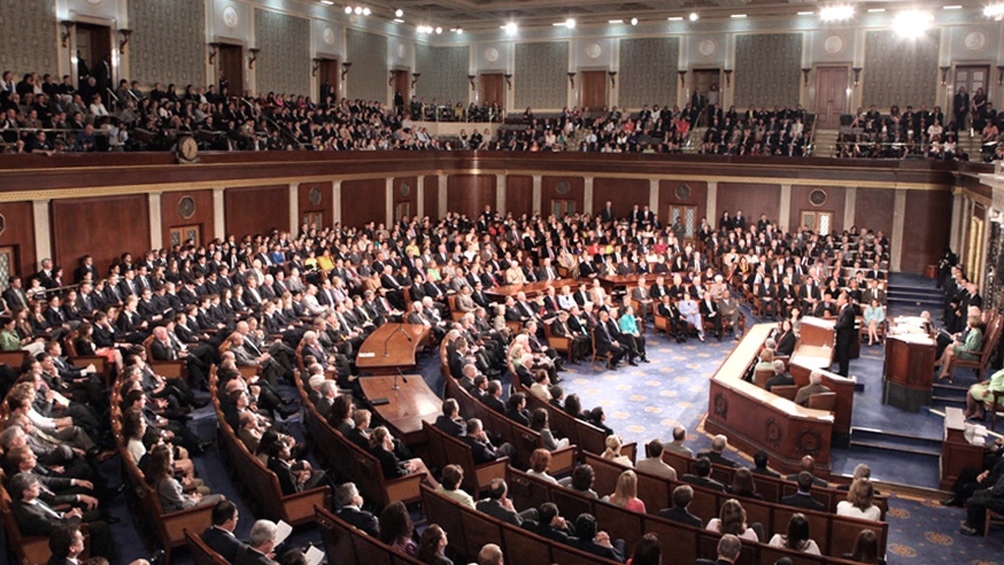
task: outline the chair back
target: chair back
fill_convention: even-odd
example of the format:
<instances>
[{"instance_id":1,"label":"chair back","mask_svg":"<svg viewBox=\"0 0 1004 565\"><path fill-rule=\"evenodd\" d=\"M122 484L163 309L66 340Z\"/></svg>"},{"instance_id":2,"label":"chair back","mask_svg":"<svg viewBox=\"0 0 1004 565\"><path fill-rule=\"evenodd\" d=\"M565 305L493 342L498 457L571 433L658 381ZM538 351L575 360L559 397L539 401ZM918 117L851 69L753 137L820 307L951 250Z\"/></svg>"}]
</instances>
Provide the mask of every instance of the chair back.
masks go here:
<instances>
[{"instance_id":1,"label":"chair back","mask_svg":"<svg viewBox=\"0 0 1004 565\"><path fill-rule=\"evenodd\" d=\"M787 385L783 386L775 386L771 388L771 392L777 395L790 400L794 400L797 393L799 387L796 385Z\"/></svg>"},{"instance_id":2,"label":"chair back","mask_svg":"<svg viewBox=\"0 0 1004 565\"><path fill-rule=\"evenodd\" d=\"M808 404L809 408L829 411L833 411L835 404L837 395L833 392L827 392L823 393L818 393L809 396Z\"/></svg>"}]
</instances>

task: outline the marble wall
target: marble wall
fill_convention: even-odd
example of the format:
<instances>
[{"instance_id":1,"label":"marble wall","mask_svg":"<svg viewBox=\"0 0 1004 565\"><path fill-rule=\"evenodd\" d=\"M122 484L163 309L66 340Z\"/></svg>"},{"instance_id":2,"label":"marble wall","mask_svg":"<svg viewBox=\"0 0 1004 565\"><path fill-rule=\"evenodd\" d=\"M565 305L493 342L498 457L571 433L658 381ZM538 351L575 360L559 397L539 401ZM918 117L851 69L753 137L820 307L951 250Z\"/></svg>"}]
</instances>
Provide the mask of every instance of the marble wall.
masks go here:
<instances>
[{"instance_id":1,"label":"marble wall","mask_svg":"<svg viewBox=\"0 0 1004 565\"><path fill-rule=\"evenodd\" d=\"M651 38L625 39L620 41L620 69L617 76L619 92L619 105L629 108L639 108L645 105L651 106L655 104L673 106L676 101L679 80L677 72L679 56L680 42L679 38Z\"/></svg>"},{"instance_id":2,"label":"marble wall","mask_svg":"<svg viewBox=\"0 0 1004 565\"><path fill-rule=\"evenodd\" d=\"M258 93L271 92L304 95L310 94L311 64L310 41L310 22L306 19L267 10L257 9L255 13L255 29L256 45L260 50L255 63L255 74Z\"/></svg>"},{"instance_id":3,"label":"marble wall","mask_svg":"<svg viewBox=\"0 0 1004 565\"><path fill-rule=\"evenodd\" d=\"M530 107L536 110L544 109L559 110L567 105L569 80L567 75L569 62L569 44L565 41L560 42L520 43L515 46L515 71L514 84L516 109Z\"/></svg>"},{"instance_id":4,"label":"marble wall","mask_svg":"<svg viewBox=\"0 0 1004 565\"><path fill-rule=\"evenodd\" d=\"M130 78L148 86L160 81L166 85L172 83L182 86L189 84L204 86L206 82L205 0L175 0L168 2L161 0L130 0L128 4L130 26L134 31L130 39L129 51L130 57Z\"/></svg>"},{"instance_id":5,"label":"marble wall","mask_svg":"<svg viewBox=\"0 0 1004 565\"><path fill-rule=\"evenodd\" d=\"M388 95L388 46L387 37L350 28L346 32L347 53L345 59L353 65L347 77L347 97L353 99L375 100L386 102Z\"/></svg>"},{"instance_id":6,"label":"marble wall","mask_svg":"<svg viewBox=\"0 0 1004 565\"><path fill-rule=\"evenodd\" d=\"M422 74L416 85L415 94L430 101L435 97L440 103L451 102L455 104L460 101L466 106L469 102L471 87L467 78L469 65L469 47L436 47L418 44L415 51L416 66L415 71Z\"/></svg>"}]
</instances>

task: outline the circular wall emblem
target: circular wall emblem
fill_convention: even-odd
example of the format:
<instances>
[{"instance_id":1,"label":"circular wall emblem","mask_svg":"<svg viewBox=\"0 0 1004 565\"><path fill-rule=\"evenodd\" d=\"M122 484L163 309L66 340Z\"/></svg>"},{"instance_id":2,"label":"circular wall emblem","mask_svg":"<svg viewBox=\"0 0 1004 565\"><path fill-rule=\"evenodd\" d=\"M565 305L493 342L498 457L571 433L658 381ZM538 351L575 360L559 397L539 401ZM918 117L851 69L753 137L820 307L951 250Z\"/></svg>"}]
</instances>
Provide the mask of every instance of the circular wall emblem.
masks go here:
<instances>
[{"instance_id":1,"label":"circular wall emblem","mask_svg":"<svg viewBox=\"0 0 1004 565\"><path fill-rule=\"evenodd\" d=\"M602 46L598 43L593 42L585 48L585 52L588 57L592 59L596 59L601 56L603 51Z\"/></svg>"},{"instance_id":2,"label":"circular wall emblem","mask_svg":"<svg viewBox=\"0 0 1004 565\"><path fill-rule=\"evenodd\" d=\"M768 443L776 446L780 444L782 433L779 422L773 418L767 420L765 427L765 438Z\"/></svg>"},{"instance_id":3,"label":"circular wall emblem","mask_svg":"<svg viewBox=\"0 0 1004 565\"><path fill-rule=\"evenodd\" d=\"M699 42L698 47L698 51L701 55L705 56L709 56L715 53L717 48L717 44L711 39L704 39Z\"/></svg>"},{"instance_id":4,"label":"circular wall emblem","mask_svg":"<svg viewBox=\"0 0 1004 565\"><path fill-rule=\"evenodd\" d=\"M499 50L494 47L490 47L485 50L484 55L485 60L492 63L496 62L500 56Z\"/></svg>"},{"instance_id":5,"label":"circular wall emblem","mask_svg":"<svg viewBox=\"0 0 1004 565\"><path fill-rule=\"evenodd\" d=\"M963 44L966 48L972 51L979 51L985 47L987 40L986 35L979 31L971 31L964 36Z\"/></svg>"},{"instance_id":6,"label":"circular wall emblem","mask_svg":"<svg viewBox=\"0 0 1004 565\"><path fill-rule=\"evenodd\" d=\"M823 441L821 435L818 431L810 429L804 429L799 434L797 440L797 448L800 453L811 455L816 455L821 449Z\"/></svg>"},{"instance_id":7,"label":"circular wall emblem","mask_svg":"<svg viewBox=\"0 0 1004 565\"><path fill-rule=\"evenodd\" d=\"M400 59L404 59L407 53L406 46L402 43L398 43L397 48L397 57Z\"/></svg>"},{"instance_id":8,"label":"circular wall emblem","mask_svg":"<svg viewBox=\"0 0 1004 565\"><path fill-rule=\"evenodd\" d=\"M224 9L222 13L224 25L228 28L233 29L237 27L239 21L239 17L237 11L232 5L227 5Z\"/></svg>"},{"instance_id":9,"label":"circular wall emblem","mask_svg":"<svg viewBox=\"0 0 1004 565\"><path fill-rule=\"evenodd\" d=\"M571 188L570 183L566 180L562 180L557 183L556 188L557 193L561 195L565 195L569 193Z\"/></svg>"},{"instance_id":10,"label":"circular wall emblem","mask_svg":"<svg viewBox=\"0 0 1004 565\"><path fill-rule=\"evenodd\" d=\"M723 394L719 393L714 397L713 406L713 410L715 415L723 419L727 419L728 407L728 402Z\"/></svg>"},{"instance_id":11,"label":"circular wall emblem","mask_svg":"<svg viewBox=\"0 0 1004 565\"><path fill-rule=\"evenodd\" d=\"M809 198L810 203L817 207L822 205L826 203L828 194L824 190L820 189L815 189L810 193Z\"/></svg>"},{"instance_id":12,"label":"circular wall emblem","mask_svg":"<svg viewBox=\"0 0 1004 565\"><path fill-rule=\"evenodd\" d=\"M844 48L844 42L843 38L837 35L831 35L825 39L823 47L824 46L825 51L831 54L836 54L841 52Z\"/></svg>"},{"instance_id":13,"label":"circular wall emblem","mask_svg":"<svg viewBox=\"0 0 1004 565\"><path fill-rule=\"evenodd\" d=\"M311 188L308 195L309 201L312 205L316 206L320 204L322 199L322 194L320 188L315 186Z\"/></svg>"},{"instance_id":14,"label":"circular wall emblem","mask_svg":"<svg viewBox=\"0 0 1004 565\"><path fill-rule=\"evenodd\" d=\"M410 185L407 181L403 181L400 185L399 190L401 197L405 197L409 196L411 188Z\"/></svg>"},{"instance_id":15,"label":"circular wall emblem","mask_svg":"<svg viewBox=\"0 0 1004 565\"><path fill-rule=\"evenodd\" d=\"M675 196L678 200L687 200L692 194L692 190L687 184L682 184L677 186L674 192Z\"/></svg>"},{"instance_id":16,"label":"circular wall emblem","mask_svg":"<svg viewBox=\"0 0 1004 565\"><path fill-rule=\"evenodd\" d=\"M323 40L326 45L333 45L335 42L335 33L331 27L325 27L322 33Z\"/></svg>"},{"instance_id":17,"label":"circular wall emblem","mask_svg":"<svg viewBox=\"0 0 1004 565\"><path fill-rule=\"evenodd\" d=\"M178 203L178 214L184 219L188 219L192 217L196 210L196 205L194 199L189 196L183 196Z\"/></svg>"}]
</instances>

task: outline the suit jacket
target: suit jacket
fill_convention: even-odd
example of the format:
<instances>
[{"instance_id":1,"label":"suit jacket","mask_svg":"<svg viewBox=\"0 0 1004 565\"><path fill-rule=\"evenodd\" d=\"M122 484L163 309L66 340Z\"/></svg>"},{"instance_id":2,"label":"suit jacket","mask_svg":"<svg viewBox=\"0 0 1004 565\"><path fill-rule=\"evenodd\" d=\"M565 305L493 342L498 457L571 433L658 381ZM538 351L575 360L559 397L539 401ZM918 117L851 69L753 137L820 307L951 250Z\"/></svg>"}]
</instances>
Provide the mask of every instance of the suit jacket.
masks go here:
<instances>
[{"instance_id":1,"label":"suit jacket","mask_svg":"<svg viewBox=\"0 0 1004 565\"><path fill-rule=\"evenodd\" d=\"M454 438L460 438L466 434L466 428L462 422L457 420L451 419L444 415L440 415L435 422L435 427Z\"/></svg>"},{"instance_id":2,"label":"suit jacket","mask_svg":"<svg viewBox=\"0 0 1004 565\"><path fill-rule=\"evenodd\" d=\"M12 505L13 515L23 536L48 536L57 528L64 525L73 524L79 525L82 520L78 517L60 519L50 515L37 505L20 501Z\"/></svg>"},{"instance_id":3,"label":"suit jacket","mask_svg":"<svg viewBox=\"0 0 1004 565\"><path fill-rule=\"evenodd\" d=\"M220 528L210 526L202 533L201 537L204 543L211 549L222 556L227 562L234 563L238 552L242 550L246 545L230 532Z\"/></svg>"},{"instance_id":4,"label":"suit jacket","mask_svg":"<svg viewBox=\"0 0 1004 565\"><path fill-rule=\"evenodd\" d=\"M237 554L234 564L237 565L275 565L278 563L265 555L254 549L249 546L244 546Z\"/></svg>"},{"instance_id":5,"label":"suit jacket","mask_svg":"<svg viewBox=\"0 0 1004 565\"><path fill-rule=\"evenodd\" d=\"M853 340L856 332L854 328L855 320L854 310L850 305L846 305L839 313L837 320L834 327L836 331L836 346L838 350L843 344L849 347Z\"/></svg>"},{"instance_id":6,"label":"suit jacket","mask_svg":"<svg viewBox=\"0 0 1004 565\"><path fill-rule=\"evenodd\" d=\"M601 545L592 540L581 539L577 538L570 538L570 545L591 554L603 558L620 562L624 562L624 556L615 548Z\"/></svg>"},{"instance_id":7,"label":"suit jacket","mask_svg":"<svg viewBox=\"0 0 1004 565\"><path fill-rule=\"evenodd\" d=\"M789 506L819 511L824 511L825 507L823 503L817 501L809 495L797 493L790 496L781 498L781 504Z\"/></svg>"},{"instance_id":8,"label":"suit jacket","mask_svg":"<svg viewBox=\"0 0 1004 565\"><path fill-rule=\"evenodd\" d=\"M461 440L471 448L473 460L475 464L481 464L491 462L497 460L497 454L495 448L488 443L465 435Z\"/></svg>"},{"instance_id":9,"label":"suit jacket","mask_svg":"<svg viewBox=\"0 0 1004 565\"><path fill-rule=\"evenodd\" d=\"M659 516L676 522L700 528L702 527L702 520L698 517L687 510L687 509L674 506L673 507L661 509L658 513Z\"/></svg>"},{"instance_id":10,"label":"suit jacket","mask_svg":"<svg viewBox=\"0 0 1004 565\"><path fill-rule=\"evenodd\" d=\"M814 394L829 392L831 391L824 385L820 383L818 384L814 384L810 383L810 384L800 388L797 392L794 401L797 404L804 406L808 406L809 397Z\"/></svg>"},{"instance_id":11,"label":"suit jacket","mask_svg":"<svg viewBox=\"0 0 1004 565\"><path fill-rule=\"evenodd\" d=\"M698 453L696 458L706 457L713 463L730 467L735 468L739 466L737 463L728 459L721 454L710 450Z\"/></svg>"},{"instance_id":12,"label":"suit jacket","mask_svg":"<svg viewBox=\"0 0 1004 565\"><path fill-rule=\"evenodd\" d=\"M337 515L348 523L358 528L374 538L378 536L379 532L379 526L378 519L370 512L352 507L343 507L338 511Z\"/></svg>"},{"instance_id":13,"label":"suit jacket","mask_svg":"<svg viewBox=\"0 0 1004 565\"><path fill-rule=\"evenodd\" d=\"M501 414L505 414L506 408L504 402L500 399L494 396L486 396L484 400L485 405L497 412Z\"/></svg>"},{"instance_id":14,"label":"suit jacket","mask_svg":"<svg viewBox=\"0 0 1004 565\"><path fill-rule=\"evenodd\" d=\"M298 482L289 463L277 457L269 457L267 467L277 475L283 495L287 495L301 491L301 483Z\"/></svg>"},{"instance_id":15,"label":"suit jacket","mask_svg":"<svg viewBox=\"0 0 1004 565\"><path fill-rule=\"evenodd\" d=\"M523 518L516 512L503 507L499 501L491 499L484 499L476 503L476 509L481 512L500 520L520 527L523 523Z\"/></svg>"},{"instance_id":16,"label":"suit jacket","mask_svg":"<svg viewBox=\"0 0 1004 565\"><path fill-rule=\"evenodd\" d=\"M721 492L727 492L727 487L723 484L713 479L701 477L689 473L682 476L682 481L686 482L707 488Z\"/></svg>"}]
</instances>

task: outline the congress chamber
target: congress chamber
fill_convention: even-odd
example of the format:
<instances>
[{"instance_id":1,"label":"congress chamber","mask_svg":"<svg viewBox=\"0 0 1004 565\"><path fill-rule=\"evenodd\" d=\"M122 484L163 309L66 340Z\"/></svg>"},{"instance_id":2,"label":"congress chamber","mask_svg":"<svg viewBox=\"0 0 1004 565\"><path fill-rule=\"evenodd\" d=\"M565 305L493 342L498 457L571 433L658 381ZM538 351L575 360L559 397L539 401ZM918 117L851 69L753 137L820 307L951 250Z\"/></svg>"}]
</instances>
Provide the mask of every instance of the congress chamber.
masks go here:
<instances>
[{"instance_id":1,"label":"congress chamber","mask_svg":"<svg viewBox=\"0 0 1004 565\"><path fill-rule=\"evenodd\" d=\"M920 2L588 2L261 0L34 0L0 3L0 306L0 542L5 562L27 565L505 563L714 565L992 563L1004 552L1004 440L995 427L1004 406L1002 358L1004 147L1001 143L1004 5Z\"/></svg>"}]
</instances>

